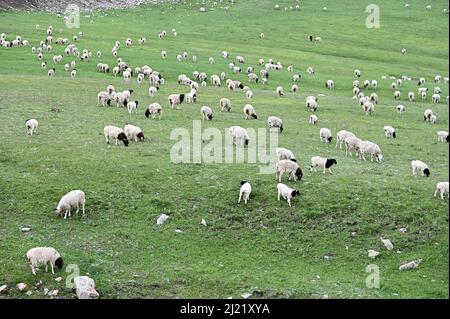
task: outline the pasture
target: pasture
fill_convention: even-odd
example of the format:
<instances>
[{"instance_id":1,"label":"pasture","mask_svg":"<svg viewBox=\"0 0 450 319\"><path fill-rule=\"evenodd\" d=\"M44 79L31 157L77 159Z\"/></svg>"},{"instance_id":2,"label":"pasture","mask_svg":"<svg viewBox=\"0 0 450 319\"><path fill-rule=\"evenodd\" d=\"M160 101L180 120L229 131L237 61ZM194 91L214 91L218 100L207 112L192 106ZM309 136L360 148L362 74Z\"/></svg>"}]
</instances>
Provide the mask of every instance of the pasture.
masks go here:
<instances>
[{"instance_id":1,"label":"pasture","mask_svg":"<svg viewBox=\"0 0 450 319\"><path fill-rule=\"evenodd\" d=\"M437 142L436 132L449 128L448 83L434 84L435 74L448 78L449 60L448 15L443 13L448 1L429 1L433 9L427 12L424 1L411 0L407 9L402 1L379 0L381 28L371 29L365 27L367 3L355 0L329 1L301 1L300 10L283 9L298 4L294 1L239 0L226 11L206 0L207 13L199 12L200 2L194 1L176 5L147 5L131 9L81 13L81 29L66 29L63 18L47 12L17 10L0 12L0 29L10 40L19 35L31 42L29 47L0 48L0 284L11 287L1 298L43 298L42 288L59 289L58 298L77 298L73 292L53 278L70 275L62 268L53 275L42 270L34 277L24 256L31 247L52 246L62 254L66 265L76 264L82 273L92 277L102 298L239 298L244 292L267 298L313 298L325 294L332 298L448 298L449 278L449 255L448 200L432 197L437 183L448 180L449 144ZM259 174L259 164L192 163L172 164L169 152L176 141L170 139L171 130L182 127L192 131L193 121L202 119L198 109L207 104L214 110L214 120L202 123L202 128L218 128L225 134L228 127L267 128L266 119L274 114L284 120L284 130L279 136L279 146L293 150L305 176L298 183L283 178L283 182L301 191L289 207L285 200L278 201L275 174ZM155 98L148 95L149 81L138 85L135 74L127 84L121 76L97 72L97 63L117 64L110 51L116 41L122 42L118 55L132 68L147 65L161 73L166 81ZM72 36L83 31L75 46L94 52L88 62L64 54L65 45L53 45L53 52L43 54L48 67L45 71L30 47L39 45L49 24L53 26L55 37L66 37L73 43ZM334 146L337 131L349 130L359 137L379 144L385 162L364 162ZM166 99L172 93L188 93L190 88L176 84L179 73L190 77L195 70L208 74L207 87L199 87L197 104L183 104L181 110L171 110ZM352 95L353 69L361 69L360 81L376 79L380 101L373 115L367 116ZM127 122L141 127L147 139L142 143L131 141L128 147L105 144L103 126L112 125L123 127ZM97 94L111 84L119 91L134 89L131 99L140 101L137 113L130 115L125 108L97 106ZM86 214L65 219L55 217L55 209L61 197L74 188L86 192ZM267 85L248 82L246 67L252 65L259 76L258 59L281 61L283 70L271 70ZM249 102L242 89L230 93L224 82L220 88L210 86L209 76L222 73L249 86L255 95ZM338 160L332 175L309 172L310 158L317 155ZM318 125L309 125L305 97L318 94ZM410 161L417 159L429 164L431 177L412 177ZM380 288L366 286L366 267L372 263L380 269ZM250 181L253 191L248 204L237 204L241 179ZM161 121L144 117L145 107L156 101L164 107ZM394 100L390 77L400 78L403 74L413 79L402 83L400 101ZM240 74L233 74L228 65L238 54L246 58ZM36 135L27 136L24 121L33 117L40 121ZM417 95L418 78L425 77L429 95L423 102ZM245 120L242 108L248 102L255 107L259 120ZM320 143L319 129L329 127L334 138L331 144ZM416 270L399 271L399 265L420 258L424 260ZM430 107L438 117L436 125L423 121L423 112ZM76 60L77 78L72 80L63 64ZM397 128L397 139L386 139L383 130L385 124ZM432 105L431 96L435 86L442 87L441 103ZM221 112L219 103L223 96L232 100L231 112ZM292 74L300 73L299 93L291 94ZM28 296L14 288L21 281L33 292ZM162 226L156 225L156 220L162 212L171 216ZM394 251L386 250L379 237L391 239ZM366 257L369 248L382 252L376 260ZM63 53L63 62L53 65L52 56ZM283 85L286 95L277 98L275 88ZM325 89L327 79L335 80L335 90ZM186 51L190 57L177 63L176 56ZM407 101L407 92L416 92L416 102ZM402 116L394 109L400 103L407 108ZM309 42L308 35L320 35L321 42ZM56 68L55 77L47 77L48 68ZM124 41L133 38L133 47L125 48ZM136 43L141 36L148 39L144 46ZM161 60L160 51L166 50L169 58ZM220 56L223 49L230 53L228 60ZM31 226L31 232L20 232L23 225ZM159 40L157 34L166 29L167 36ZM314 67L315 75L307 75L306 68ZM208 226L199 225L204 218ZM273 10L276 2L281 10Z\"/></svg>"}]
</instances>

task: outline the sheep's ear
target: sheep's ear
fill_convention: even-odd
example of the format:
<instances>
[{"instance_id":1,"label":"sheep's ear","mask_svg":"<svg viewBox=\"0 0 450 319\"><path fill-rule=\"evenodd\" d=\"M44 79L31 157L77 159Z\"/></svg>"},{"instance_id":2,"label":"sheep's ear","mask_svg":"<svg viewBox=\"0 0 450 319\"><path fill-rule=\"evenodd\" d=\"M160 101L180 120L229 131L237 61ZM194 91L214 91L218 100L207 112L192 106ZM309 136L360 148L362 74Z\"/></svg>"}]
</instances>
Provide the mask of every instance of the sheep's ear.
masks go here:
<instances>
[{"instance_id":1,"label":"sheep's ear","mask_svg":"<svg viewBox=\"0 0 450 319\"><path fill-rule=\"evenodd\" d=\"M243 182L242 180L240 184L243 185L248 182L245 180L243 180Z\"/></svg>"}]
</instances>

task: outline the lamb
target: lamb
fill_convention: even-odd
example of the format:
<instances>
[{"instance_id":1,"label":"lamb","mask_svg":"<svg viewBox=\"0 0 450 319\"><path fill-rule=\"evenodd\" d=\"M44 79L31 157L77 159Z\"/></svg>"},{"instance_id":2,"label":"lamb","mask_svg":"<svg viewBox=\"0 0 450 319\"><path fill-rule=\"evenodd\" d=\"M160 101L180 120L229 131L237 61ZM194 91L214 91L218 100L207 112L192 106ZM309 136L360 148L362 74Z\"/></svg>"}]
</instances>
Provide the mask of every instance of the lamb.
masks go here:
<instances>
[{"instance_id":1,"label":"lamb","mask_svg":"<svg viewBox=\"0 0 450 319\"><path fill-rule=\"evenodd\" d=\"M327 128L321 128L319 134L320 132L320 138L321 142L330 143L332 141L332 137L331 130L330 130Z\"/></svg>"},{"instance_id":2,"label":"lamb","mask_svg":"<svg viewBox=\"0 0 450 319\"><path fill-rule=\"evenodd\" d=\"M129 114L133 114L131 113L136 112L139 102L137 101L133 101L135 102L128 102L127 105L127 109L129 113Z\"/></svg>"},{"instance_id":3,"label":"lamb","mask_svg":"<svg viewBox=\"0 0 450 319\"><path fill-rule=\"evenodd\" d=\"M393 127L386 125L383 129L385 133L386 138L396 138L396 131Z\"/></svg>"},{"instance_id":4,"label":"lamb","mask_svg":"<svg viewBox=\"0 0 450 319\"><path fill-rule=\"evenodd\" d=\"M413 177L414 175L415 177L418 172L420 172L422 177L423 176L429 177L431 174L430 170L426 163L423 162L418 160L414 160L411 163Z\"/></svg>"},{"instance_id":5,"label":"lamb","mask_svg":"<svg viewBox=\"0 0 450 319\"><path fill-rule=\"evenodd\" d=\"M96 105L102 104L102 106L110 106L111 104L111 99L109 93L105 91L101 91L98 95L97 100L98 100L98 104Z\"/></svg>"},{"instance_id":6,"label":"lamb","mask_svg":"<svg viewBox=\"0 0 450 319\"><path fill-rule=\"evenodd\" d=\"M171 94L173 95L169 95L168 99L169 105L170 105L173 110L175 106L179 109L179 105L180 105L183 103L185 96L184 94Z\"/></svg>"},{"instance_id":7,"label":"lamb","mask_svg":"<svg viewBox=\"0 0 450 319\"><path fill-rule=\"evenodd\" d=\"M127 138L127 139L132 140L133 138L136 142L140 141L144 141L144 135L142 131L139 127L133 125L127 124L124 128L124 132Z\"/></svg>"},{"instance_id":8,"label":"lamb","mask_svg":"<svg viewBox=\"0 0 450 319\"><path fill-rule=\"evenodd\" d=\"M149 87L149 95L150 97L154 97L158 95L157 94L159 89L159 87L156 87L153 86Z\"/></svg>"},{"instance_id":9,"label":"lamb","mask_svg":"<svg viewBox=\"0 0 450 319\"><path fill-rule=\"evenodd\" d=\"M280 201L280 199L281 195L284 199L286 199L290 207L292 207L291 202L291 200L292 198L300 195L300 193L298 190L292 189L285 185L286 184L279 183L277 184L278 196L278 201Z\"/></svg>"},{"instance_id":10,"label":"lamb","mask_svg":"<svg viewBox=\"0 0 450 319\"><path fill-rule=\"evenodd\" d=\"M124 132L121 128L114 126L105 126L104 129L104 136L107 144L109 144L109 142L110 138L114 139L117 146L119 140L123 142L123 144L127 147L129 143L129 142Z\"/></svg>"},{"instance_id":11,"label":"lamb","mask_svg":"<svg viewBox=\"0 0 450 319\"><path fill-rule=\"evenodd\" d=\"M220 102L220 106L222 111L227 110L229 113L231 109L231 101L227 98L221 98L219 104Z\"/></svg>"},{"instance_id":12,"label":"lamb","mask_svg":"<svg viewBox=\"0 0 450 319\"><path fill-rule=\"evenodd\" d=\"M437 117L434 113L432 116L431 114L430 121L432 124L436 124L437 120Z\"/></svg>"},{"instance_id":13,"label":"lamb","mask_svg":"<svg viewBox=\"0 0 450 319\"><path fill-rule=\"evenodd\" d=\"M294 84L291 86L291 91L293 94L297 93L299 88L298 89L298 85Z\"/></svg>"},{"instance_id":14,"label":"lamb","mask_svg":"<svg viewBox=\"0 0 450 319\"><path fill-rule=\"evenodd\" d=\"M55 265L59 269L63 268L64 263L63 259L59 253L52 247L36 247L29 250L26 255L27 260L30 262L31 270L33 275L36 275L36 270L40 264L45 264L45 269L47 273L49 263L51 267L52 274L54 274L54 269Z\"/></svg>"},{"instance_id":15,"label":"lamb","mask_svg":"<svg viewBox=\"0 0 450 319\"><path fill-rule=\"evenodd\" d=\"M152 115L152 119L156 119L155 118L157 114L160 121L162 113L162 108L160 104L156 102L149 105L145 113L145 115L148 119L149 115Z\"/></svg>"},{"instance_id":16,"label":"lamb","mask_svg":"<svg viewBox=\"0 0 450 319\"><path fill-rule=\"evenodd\" d=\"M322 168L323 168L323 172L324 174L326 173L326 169L328 169L329 173L332 174L331 170L331 166L335 165L336 164L337 166L337 162L335 159L331 159L323 158L319 156L315 156L311 158L311 164L310 171L314 171L317 172L317 167Z\"/></svg>"},{"instance_id":17,"label":"lamb","mask_svg":"<svg viewBox=\"0 0 450 319\"><path fill-rule=\"evenodd\" d=\"M249 89L246 93L246 95L247 99L251 99L253 95L253 92L250 90Z\"/></svg>"},{"instance_id":18,"label":"lamb","mask_svg":"<svg viewBox=\"0 0 450 319\"><path fill-rule=\"evenodd\" d=\"M279 118L274 116L270 116L269 118L268 116L267 122L269 129L272 128L277 128L281 134L282 131L283 133L283 121Z\"/></svg>"},{"instance_id":19,"label":"lamb","mask_svg":"<svg viewBox=\"0 0 450 319\"><path fill-rule=\"evenodd\" d=\"M284 173L288 173L290 181L291 177L295 180L293 181L301 180L303 173L299 165L295 162L291 160L281 160L277 162L276 167L276 178L280 183Z\"/></svg>"},{"instance_id":20,"label":"lamb","mask_svg":"<svg viewBox=\"0 0 450 319\"><path fill-rule=\"evenodd\" d=\"M433 115L433 111L430 109L428 109L424 111L423 118L424 121L431 121L431 116Z\"/></svg>"},{"instance_id":21,"label":"lamb","mask_svg":"<svg viewBox=\"0 0 450 319\"><path fill-rule=\"evenodd\" d=\"M397 112L400 114L403 114L405 111L405 106L403 105L397 105L396 110L397 108Z\"/></svg>"},{"instance_id":22,"label":"lamb","mask_svg":"<svg viewBox=\"0 0 450 319\"><path fill-rule=\"evenodd\" d=\"M355 137L355 134L351 132L344 130L340 130L336 135L336 145L335 147L337 148L339 144L339 148L342 149L342 145L344 142L346 138L351 137Z\"/></svg>"},{"instance_id":23,"label":"lamb","mask_svg":"<svg viewBox=\"0 0 450 319\"><path fill-rule=\"evenodd\" d=\"M355 136L348 136L344 141L346 148L346 155L348 155L352 156L352 150L356 150L358 153L359 145L359 144L363 141Z\"/></svg>"},{"instance_id":24,"label":"lamb","mask_svg":"<svg viewBox=\"0 0 450 319\"><path fill-rule=\"evenodd\" d=\"M434 195L435 198L438 192L439 192L442 200L444 199L444 194L447 193L447 198L449 198L449 182L439 182L438 184L437 182L436 189Z\"/></svg>"},{"instance_id":25,"label":"lamb","mask_svg":"<svg viewBox=\"0 0 450 319\"><path fill-rule=\"evenodd\" d=\"M29 119L25 121L26 130L28 135L32 136L33 134L37 129L38 125L38 121L35 119Z\"/></svg>"},{"instance_id":26,"label":"lamb","mask_svg":"<svg viewBox=\"0 0 450 319\"><path fill-rule=\"evenodd\" d=\"M410 102L414 102L415 98L415 96L414 92L409 92L408 94L408 98Z\"/></svg>"},{"instance_id":27,"label":"lamb","mask_svg":"<svg viewBox=\"0 0 450 319\"><path fill-rule=\"evenodd\" d=\"M85 194L83 191L79 190L73 190L75 191L71 191L62 197L58 204L58 205L56 209L56 215L58 216L62 216L63 211L64 213L64 219L71 216L70 211L72 207L76 207L76 215L79 211L80 207L82 208L82 213L84 216L85 212Z\"/></svg>"},{"instance_id":28,"label":"lamb","mask_svg":"<svg viewBox=\"0 0 450 319\"><path fill-rule=\"evenodd\" d=\"M437 134L438 138L438 142L442 142L447 141L445 142L449 143L450 137L449 132L445 131L438 131Z\"/></svg>"},{"instance_id":29,"label":"lamb","mask_svg":"<svg viewBox=\"0 0 450 319\"><path fill-rule=\"evenodd\" d=\"M243 198L244 201L246 205L248 201L252 190L251 187L250 183L248 181L244 180L245 181L241 181L241 187L240 189L238 203L240 203Z\"/></svg>"},{"instance_id":30,"label":"lamb","mask_svg":"<svg viewBox=\"0 0 450 319\"><path fill-rule=\"evenodd\" d=\"M334 89L334 81L332 80L327 80L325 84L325 87L329 89Z\"/></svg>"},{"instance_id":31,"label":"lamb","mask_svg":"<svg viewBox=\"0 0 450 319\"><path fill-rule=\"evenodd\" d=\"M250 104L246 104L243 109L245 115L245 119L257 119L257 115L255 111L253 106Z\"/></svg>"},{"instance_id":32,"label":"lamb","mask_svg":"<svg viewBox=\"0 0 450 319\"><path fill-rule=\"evenodd\" d=\"M376 144L372 142L368 141L361 141L358 146L358 150L359 158L364 160L365 162L365 155L370 155L371 160L373 163L373 157L375 156L377 162L382 163L383 161L383 156L380 147Z\"/></svg>"},{"instance_id":33,"label":"lamb","mask_svg":"<svg viewBox=\"0 0 450 319\"><path fill-rule=\"evenodd\" d=\"M278 97L280 97L284 95L284 92L283 87L279 86L276 88L276 93Z\"/></svg>"},{"instance_id":34,"label":"lamb","mask_svg":"<svg viewBox=\"0 0 450 319\"><path fill-rule=\"evenodd\" d=\"M213 116L213 112L212 109L208 106L203 106L200 108L200 112L202 116L202 120L204 121L206 117L207 120L212 120Z\"/></svg>"},{"instance_id":35,"label":"lamb","mask_svg":"<svg viewBox=\"0 0 450 319\"><path fill-rule=\"evenodd\" d=\"M108 85L106 89L109 94L113 94L111 93L115 91L115 89L113 85L112 85Z\"/></svg>"},{"instance_id":36,"label":"lamb","mask_svg":"<svg viewBox=\"0 0 450 319\"><path fill-rule=\"evenodd\" d=\"M316 125L318 121L318 117L315 115L311 115L309 119L309 123L313 125Z\"/></svg>"},{"instance_id":37,"label":"lamb","mask_svg":"<svg viewBox=\"0 0 450 319\"><path fill-rule=\"evenodd\" d=\"M285 148L276 148L275 152L276 152L279 161L284 160L290 160L296 162L295 156L294 156L293 152Z\"/></svg>"},{"instance_id":38,"label":"lamb","mask_svg":"<svg viewBox=\"0 0 450 319\"><path fill-rule=\"evenodd\" d=\"M233 143L237 145L238 141L241 146L246 145L248 145L250 139L247 130L239 126L233 126L228 129L228 133L230 138L230 141L233 145Z\"/></svg>"}]
</instances>

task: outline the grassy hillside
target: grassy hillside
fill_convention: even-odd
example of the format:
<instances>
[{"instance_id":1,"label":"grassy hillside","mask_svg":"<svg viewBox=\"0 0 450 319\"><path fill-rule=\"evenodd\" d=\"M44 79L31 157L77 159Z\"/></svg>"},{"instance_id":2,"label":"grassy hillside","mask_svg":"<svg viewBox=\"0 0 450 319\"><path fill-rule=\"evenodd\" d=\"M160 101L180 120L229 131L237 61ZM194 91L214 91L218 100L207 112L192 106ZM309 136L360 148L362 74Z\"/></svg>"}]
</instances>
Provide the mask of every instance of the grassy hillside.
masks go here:
<instances>
[{"instance_id":1,"label":"grassy hillside","mask_svg":"<svg viewBox=\"0 0 450 319\"><path fill-rule=\"evenodd\" d=\"M46 26L53 25L55 35L70 38L79 31L86 33L76 45L93 51L93 57L87 64L77 60L78 77L73 81L63 67L74 58L66 58L56 66L56 77L49 78L30 48L0 48L0 220L0 283L12 287L6 297L42 298L42 288L60 289L59 297L76 298L72 291L52 279L66 274L63 269L54 275L41 271L34 277L23 255L34 246L53 246L64 256L66 264L77 264L81 272L94 278L102 298L238 298L242 293L260 291L264 297L312 298L315 294L328 294L330 298L449 298L448 202L432 197L437 182L448 181L448 144L437 143L436 132L449 127L448 84L441 83L443 103L431 105L431 93L426 101L407 102L407 92L417 92L417 78L424 76L432 92L434 75L448 76L448 16L442 12L448 1L429 1L434 8L427 12L422 1L411 0L407 9L402 1L380 0L381 29L365 28L365 2L351 0L331 1L301 1L301 9L284 11L284 7L295 6L295 1L277 1L283 9L274 11L274 1L240 0L226 12L206 1L208 13L200 13L198 2L176 6L160 5L82 15L80 30L66 30L62 18L43 12L9 11L0 13L0 30L10 39L19 34L36 46L45 38ZM290 209L285 201L277 202L275 175L259 175L259 164L174 164L170 162L171 130L182 127L192 130L192 121L200 119L199 108L209 104L215 112L214 120L201 125L223 130L233 125L264 129L267 116L276 115L285 121L285 130L279 137L280 146L293 150L305 174L300 183L285 182L301 191ZM228 77L248 83L246 74L232 74L227 64L240 54L259 72L258 58L281 60L285 69L271 72L268 85L250 84L258 121L245 121L242 108L248 101L241 91L230 93L226 88L200 87L197 104L185 104L182 110L171 110L167 104L167 95L189 91L175 83L178 75L196 70L212 75L225 71ZM136 44L118 53L132 68L146 64L163 74L166 82L155 99L148 96L148 82L141 85L95 71L97 63L116 64L110 50L117 39L123 44L129 36ZM343 128L380 145L386 160L383 164L360 161L329 144L319 143L319 128L328 126L334 134ZM352 97L353 69L362 69L362 79L378 79L380 101L373 116L366 116ZM96 95L110 83L120 90L132 88L141 106L136 115L129 115L125 109L96 107ZM102 133L104 125L124 126L128 122L141 127L148 138L145 143L133 143L127 148L106 145ZM61 196L73 189L83 189L87 198L87 214L65 220L55 217L54 210ZM338 159L333 175L308 172L310 157L317 155ZM287 93L292 83L289 63L302 75L299 94L276 98L274 89L281 84ZM305 96L327 94L319 99L319 125L309 125ZM381 288L367 289L365 267L373 263L380 267ZM413 178L409 162L415 158L428 163L432 173L430 178ZM401 102L394 101L389 77L411 76L414 80L403 84ZM248 205L237 204L240 180L249 179L254 190ZM157 100L165 108L161 121L145 119L144 107ZM25 134L24 120L31 118L39 120L38 133L31 138ZM420 268L405 273L397 270L401 263L422 257ZM430 107L440 118L436 126L422 121L422 113ZM230 97L233 105L231 113L220 113L219 98ZM198 62L176 62L176 55L185 51L198 57ZM397 128L398 139L387 140L382 130L385 124ZM33 294L28 297L14 288L21 281L32 287ZM44 56L51 68L53 54L63 54L64 46L53 45L53 52ZM378 238L390 237L395 249L388 253ZM162 227L155 224L161 212L172 216ZM376 261L367 258L368 248L382 252ZM324 82L332 78L337 86L332 92L325 89ZM307 38L311 33L323 37L320 43L310 43ZM395 105L405 104L406 114L397 115ZM161 41L156 35L164 29L170 34ZM149 41L142 47L136 41L144 35ZM221 50L230 51L230 60L221 58ZM33 228L28 234L20 231L22 224ZM304 70L313 66L316 75L308 76ZM168 60L160 60L161 49L168 52ZM173 27L179 32L175 38L170 33ZM214 57L216 63L209 65L208 57ZM104 54L99 60L95 55L98 50ZM198 224L204 217L208 227ZM41 279L45 285L34 288ZM177 226L185 232L175 233Z\"/></svg>"}]
</instances>

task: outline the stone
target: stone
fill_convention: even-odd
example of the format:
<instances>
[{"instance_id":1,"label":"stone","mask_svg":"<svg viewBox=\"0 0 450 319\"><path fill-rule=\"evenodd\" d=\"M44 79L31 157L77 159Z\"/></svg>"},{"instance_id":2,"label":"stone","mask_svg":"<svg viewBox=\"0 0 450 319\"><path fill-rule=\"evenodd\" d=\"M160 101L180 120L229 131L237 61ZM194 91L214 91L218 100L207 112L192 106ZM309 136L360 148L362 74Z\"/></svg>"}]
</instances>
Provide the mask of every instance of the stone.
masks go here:
<instances>
[{"instance_id":1,"label":"stone","mask_svg":"<svg viewBox=\"0 0 450 319\"><path fill-rule=\"evenodd\" d=\"M393 246L392 242L388 239L380 238L380 239L388 251L392 251L393 250Z\"/></svg>"},{"instance_id":2,"label":"stone","mask_svg":"<svg viewBox=\"0 0 450 319\"><path fill-rule=\"evenodd\" d=\"M422 259L418 259L401 265L398 270L404 271L402 270L407 270L414 269L418 267L422 261Z\"/></svg>"},{"instance_id":3,"label":"stone","mask_svg":"<svg viewBox=\"0 0 450 319\"><path fill-rule=\"evenodd\" d=\"M99 297L99 293L95 290L95 281L91 278L87 276L78 276L74 278L74 280L76 292L78 299L95 299Z\"/></svg>"},{"instance_id":4,"label":"stone","mask_svg":"<svg viewBox=\"0 0 450 319\"><path fill-rule=\"evenodd\" d=\"M377 258L380 254L380 252L373 250L368 250L368 257L373 259Z\"/></svg>"}]
</instances>

